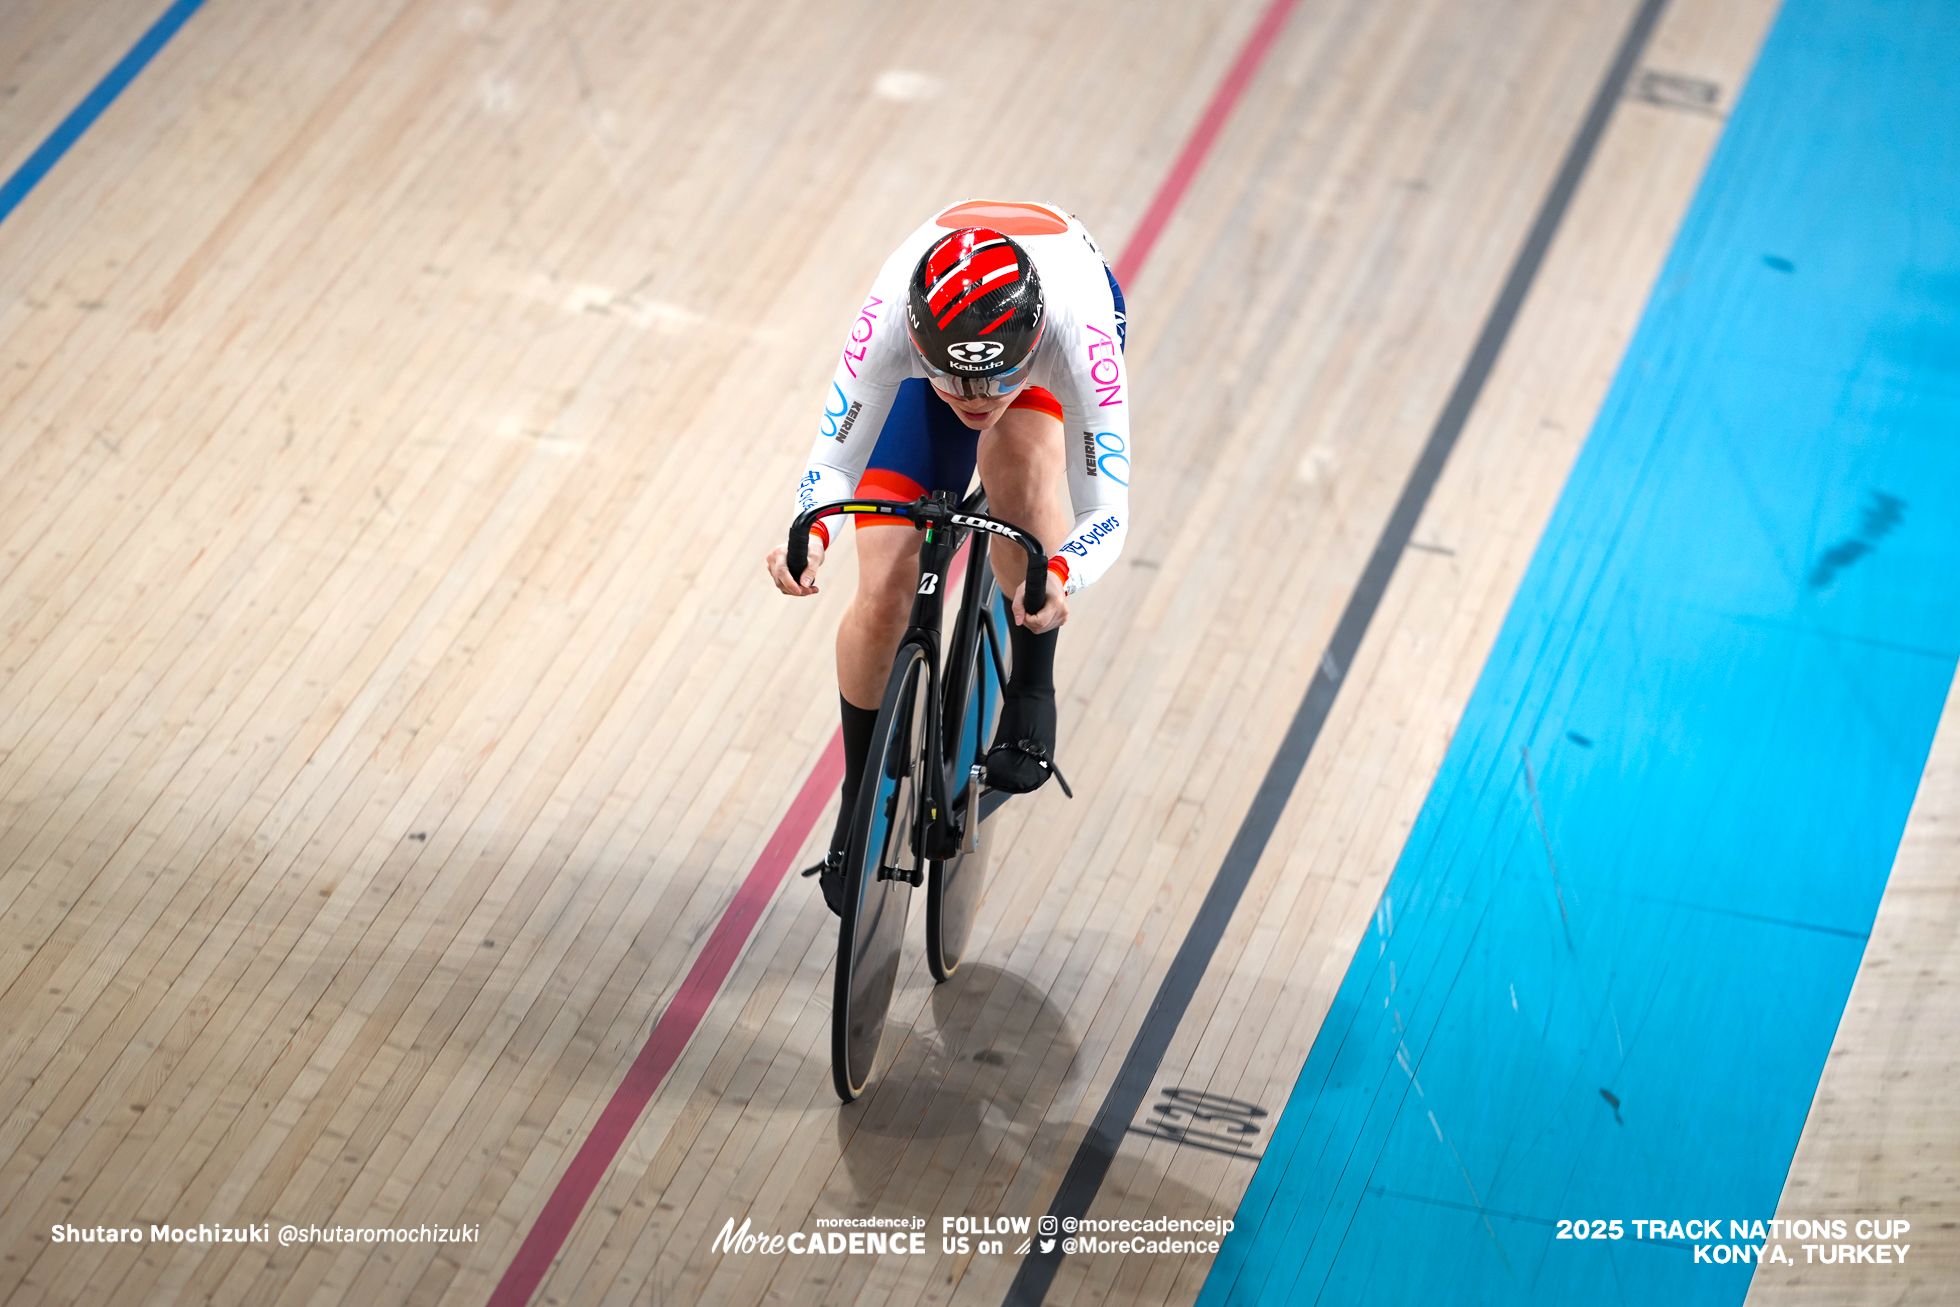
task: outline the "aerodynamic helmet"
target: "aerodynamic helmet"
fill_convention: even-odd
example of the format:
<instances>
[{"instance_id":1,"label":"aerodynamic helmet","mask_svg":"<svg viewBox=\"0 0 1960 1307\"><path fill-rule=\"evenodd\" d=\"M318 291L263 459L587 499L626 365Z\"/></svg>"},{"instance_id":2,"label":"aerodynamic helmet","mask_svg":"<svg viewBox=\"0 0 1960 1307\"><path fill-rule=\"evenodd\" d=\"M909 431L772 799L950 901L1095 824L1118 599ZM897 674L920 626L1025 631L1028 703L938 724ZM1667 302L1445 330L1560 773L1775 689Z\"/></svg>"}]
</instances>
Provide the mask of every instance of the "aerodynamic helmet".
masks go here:
<instances>
[{"instance_id":1,"label":"aerodynamic helmet","mask_svg":"<svg viewBox=\"0 0 1960 1307\"><path fill-rule=\"evenodd\" d=\"M1023 248L1011 238L989 227L954 230L934 243L919 260L910 279L907 320L910 337L939 390L966 398L1002 395L1026 381L1046 320L1037 269Z\"/></svg>"}]
</instances>

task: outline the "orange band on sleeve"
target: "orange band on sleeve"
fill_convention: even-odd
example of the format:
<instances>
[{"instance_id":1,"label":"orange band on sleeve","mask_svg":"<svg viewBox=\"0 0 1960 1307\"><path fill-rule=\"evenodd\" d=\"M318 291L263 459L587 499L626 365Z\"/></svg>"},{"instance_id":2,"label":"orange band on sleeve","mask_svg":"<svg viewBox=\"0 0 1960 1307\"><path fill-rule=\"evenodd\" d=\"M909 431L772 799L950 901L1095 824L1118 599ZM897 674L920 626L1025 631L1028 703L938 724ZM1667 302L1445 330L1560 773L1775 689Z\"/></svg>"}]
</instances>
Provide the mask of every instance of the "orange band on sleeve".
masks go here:
<instances>
[{"instance_id":1,"label":"orange band on sleeve","mask_svg":"<svg viewBox=\"0 0 1960 1307\"><path fill-rule=\"evenodd\" d=\"M1049 391L1039 386L1029 386L1020 392L1009 406L1010 409L1023 408L1037 410L1061 421L1065 419L1060 401Z\"/></svg>"},{"instance_id":2,"label":"orange band on sleeve","mask_svg":"<svg viewBox=\"0 0 1960 1307\"><path fill-rule=\"evenodd\" d=\"M1070 576L1068 561L1059 554L1048 559L1047 570L1052 574L1066 587Z\"/></svg>"},{"instance_id":3,"label":"orange band on sleeve","mask_svg":"<svg viewBox=\"0 0 1960 1307\"><path fill-rule=\"evenodd\" d=\"M924 487L906 475L889 469L873 467L866 471L856 487L856 496L861 499L884 500L907 503L917 499L925 493ZM877 526L897 525L912 526L908 518L868 514L855 517L855 526L860 529Z\"/></svg>"}]
</instances>

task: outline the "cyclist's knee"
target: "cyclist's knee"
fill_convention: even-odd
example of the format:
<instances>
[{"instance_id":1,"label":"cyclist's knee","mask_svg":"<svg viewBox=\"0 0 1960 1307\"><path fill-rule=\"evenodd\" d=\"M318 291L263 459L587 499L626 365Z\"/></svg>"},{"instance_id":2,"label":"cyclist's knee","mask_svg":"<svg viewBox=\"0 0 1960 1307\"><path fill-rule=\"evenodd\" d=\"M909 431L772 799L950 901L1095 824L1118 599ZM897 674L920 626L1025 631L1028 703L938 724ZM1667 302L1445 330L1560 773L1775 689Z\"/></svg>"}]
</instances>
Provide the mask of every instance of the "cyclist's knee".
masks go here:
<instances>
[{"instance_id":1,"label":"cyclist's knee","mask_svg":"<svg viewBox=\"0 0 1960 1307\"><path fill-rule=\"evenodd\" d=\"M976 454L981 472L991 491L993 482L1024 479L1049 483L1062 470L1065 451L1061 424L1047 413L1032 409L1009 409L993 428L983 434Z\"/></svg>"},{"instance_id":2,"label":"cyclist's knee","mask_svg":"<svg viewBox=\"0 0 1960 1307\"><path fill-rule=\"evenodd\" d=\"M980 449L979 468L994 514L1034 531L1051 530L1061 518L1057 494L1063 478L1065 453L1060 424L1047 414L1032 410L1009 410L995 429L984 434Z\"/></svg>"},{"instance_id":3,"label":"cyclist's knee","mask_svg":"<svg viewBox=\"0 0 1960 1307\"><path fill-rule=\"evenodd\" d=\"M902 626L908 616L918 577L917 532L897 527L877 527L858 532L859 572L856 602L867 618L882 626L895 622Z\"/></svg>"}]
</instances>

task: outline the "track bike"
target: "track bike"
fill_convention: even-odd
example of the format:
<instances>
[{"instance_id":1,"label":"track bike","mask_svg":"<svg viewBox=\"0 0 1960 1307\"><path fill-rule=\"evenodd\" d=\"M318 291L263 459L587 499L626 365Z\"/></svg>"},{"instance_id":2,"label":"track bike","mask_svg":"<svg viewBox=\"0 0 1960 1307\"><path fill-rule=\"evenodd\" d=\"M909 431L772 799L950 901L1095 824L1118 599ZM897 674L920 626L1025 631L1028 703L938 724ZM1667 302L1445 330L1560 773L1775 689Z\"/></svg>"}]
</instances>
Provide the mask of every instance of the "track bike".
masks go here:
<instances>
[{"instance_id":1,"label":"track bike","mask_svg":"<svg viewBox=\"0 0 1960 1307\"><path fill-rule=\"evenodd\" d=\"M912 889L927 888L927 960L936 982L951 978L964 957L987 873L991 819L1009 796L984 785L984 760L1009 674L1009 606L995 579L981 533L1000 535L1016 542L1029 558L1023 605L1031 613L1046 605L1047 555L1034 537L987 514L983 491L961 502L942 490L908 503L874 500L839 500L804 511L791 526L786 560L790 576L801 576L807 563L809 528L821 518L842 514L902 517L922 532L919 580L907 629L901 638L876 722L849 830L832 1015L832 1082L845 1103L857 1099L871 1080L897 978ZM971 535L975 538L946 658L941 660L941 633L948 572L959 547Z\"/></svg>"}]
</instances>

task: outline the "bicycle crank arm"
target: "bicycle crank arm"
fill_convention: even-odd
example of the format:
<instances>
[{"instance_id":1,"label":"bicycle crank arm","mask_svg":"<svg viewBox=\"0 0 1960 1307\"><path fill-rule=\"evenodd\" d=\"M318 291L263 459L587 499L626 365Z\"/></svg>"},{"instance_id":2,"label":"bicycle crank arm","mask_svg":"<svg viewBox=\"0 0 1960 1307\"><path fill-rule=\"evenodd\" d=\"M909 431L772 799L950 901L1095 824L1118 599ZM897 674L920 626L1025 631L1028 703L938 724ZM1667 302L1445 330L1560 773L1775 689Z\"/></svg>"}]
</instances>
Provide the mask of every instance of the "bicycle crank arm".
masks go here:
<instances>
[{"instance_id":1,"label":"bicycle crank arm","mask_svg":"<svg viewBox=\"0 0 1960 1307\"><path fill-rule=\"evenodd\" d=\"M980 822L979 800L985 768L980 764L974 764L969 771L968 797L966 807L964 836L961 847L961 852L970 853L977 851L977 834Z\"/></svg>"}]
</instances>

